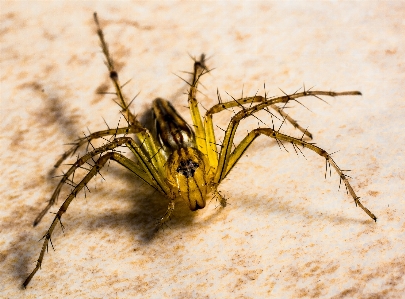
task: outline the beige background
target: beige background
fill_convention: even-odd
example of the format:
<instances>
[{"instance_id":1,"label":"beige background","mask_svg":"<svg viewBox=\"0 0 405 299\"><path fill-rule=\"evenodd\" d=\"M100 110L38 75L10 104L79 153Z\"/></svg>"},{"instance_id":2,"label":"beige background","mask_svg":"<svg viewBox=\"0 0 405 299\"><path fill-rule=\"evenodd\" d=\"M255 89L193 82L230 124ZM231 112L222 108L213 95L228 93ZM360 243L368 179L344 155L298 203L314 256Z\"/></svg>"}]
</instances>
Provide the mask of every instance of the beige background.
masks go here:
<instances>
[{"instance_id":1,"label":"beige background","mask_svg":"<svg viewBox=\"0 0 405 299\"><path fill-rule=\"evenodd\" d=\"M1 110L0 293L2 298L400 298L405 291L405 209L403 192L405 176L404 150L405 104L404 21L405 5L404 1L370 2L140 2L2 2L0 38ZM132 79L125 89L129 98L141 91L134 105L137 114L145 113L156 96L169 98L189 121L185 91L187 86L173 74L191 70L192 62L187 53L198 55L203 52L210 56L209 65L217 69L203 79L201 102L206 109L216 103L216 88L225 100L230 100L225 91L234 96L262 94L264 82L269 95L283 95L279 88L290 93L304 85L321 90L361 90L363 97L325 98L331 105L309 98L302 101L312 112L296 104L288 112L315 134L315 142L330 152L339 151L333 156L342 169L351 169L352 183L365 205L379 217L377 224L371 221L338 186L339 180L335 173L324 180L324 160L305 149L303 158L287 145L288 153L279 149L274 141L261 137L248 151L220 188L231 204L222 210L214 200L203 210L193 214L179 204L168 229L153 234L155 220L164 212L167 200L140 182L126 170L113 164L102 172L106 182L99 177L90 184L91 194L78 196L63 219L65 234L58 228L53 238L55 249L46 254L43 266L25 291L20 288L21 283L34 266L42 244L38 242L51 222L52 214L47 215L38 227L32 228L32 221L44 206L57 182L51 175L52 166L68 146L63 146L85 132L106 129L102 116L111 127L116 126L120 118L118 106L107 96L96 95L97 91L111 89L92 20L93 10L98 12L123 80ZM251 128L257 125L257 119L251 119L240 128L238 140ZM224 129L232 113L227 112L214 119ZM300 136L290 125L283 125L282 132ZM271 126L269 115L259 113L259 118Z\"/></svg>"}]
</instances>

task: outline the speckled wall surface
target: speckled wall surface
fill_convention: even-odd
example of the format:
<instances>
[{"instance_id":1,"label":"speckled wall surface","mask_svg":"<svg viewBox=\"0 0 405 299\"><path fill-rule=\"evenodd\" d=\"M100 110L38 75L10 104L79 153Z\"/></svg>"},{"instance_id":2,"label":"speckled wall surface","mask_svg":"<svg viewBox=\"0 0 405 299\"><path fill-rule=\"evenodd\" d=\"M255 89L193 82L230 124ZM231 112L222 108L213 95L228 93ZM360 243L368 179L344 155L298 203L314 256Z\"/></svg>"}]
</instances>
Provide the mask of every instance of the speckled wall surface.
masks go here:
<instances>
[{"instance_id":1,"label":"speckled wall surface","mask_svg":"<svg viewBox=\"0 0 405 299\"><path fill-rule=\"evenodd\" d=\"M405 76L404 1L368 2L242 2L238 1L208 2L7 2L1 1L0 30L1 55L0 188L0 298L400 298L405 291L405 209L403 191L405 172L403 129L405 125L405 98L403 89ZM49 213L35 229L32 222L45 205L58 181L51 178L54 163L69 146L63 146L88 131L106 129L103 119L113 128L120 120L119 109L110 96L96 94L101 90L112 90L100 50L92 17L94 11L98 12L123 82L132 79L124 89L130 98L141 91L133 106L139 116L149 109L151 101L158 96L169 99L189 121L185 83L174 75L193 68L189 55L207 54L215 70L204 78L200 96L202 106L207 108L216 103L217 87L225 100L243 95L264 94L263 83L271 96L294 92L303 85L319 90L361 90L362 97L324 98L330 105L313 98L301 100L310 111L295 103L288 112L315 135L315 143L334 154L335 161L344 169L351 169L352 183L365 205L378 216L377 224L358 208L342 188L338 191L339 177L334 173L325 180L323 159L307 150L297 156L291 145L285 145L289 153L279 149L276 142L261 136L245 154L220 188L230 205L222 210L213 199L206 209L193 213L179 203L168 228L153 234L156 219L165 211L167 200L140 182L126 170L112 163L102 172L105 182L99 177L89 185L91 193L79 195L63 218L64 235L58 226L52 241L55 249L46 254L42 267L26 290L21 289L22 282L35 265L42 243L38 242L54 217ZM226 112L215 117L218 138L233 112ZM259 119L253 118L240 125L237 142L256 125ZM301 137L290 125L283 125L280 131ZM270 127L272 122L267 112L256 116ZM59 205L69 190L67 186L59 200Z\"/></svg>"}]
</instances>

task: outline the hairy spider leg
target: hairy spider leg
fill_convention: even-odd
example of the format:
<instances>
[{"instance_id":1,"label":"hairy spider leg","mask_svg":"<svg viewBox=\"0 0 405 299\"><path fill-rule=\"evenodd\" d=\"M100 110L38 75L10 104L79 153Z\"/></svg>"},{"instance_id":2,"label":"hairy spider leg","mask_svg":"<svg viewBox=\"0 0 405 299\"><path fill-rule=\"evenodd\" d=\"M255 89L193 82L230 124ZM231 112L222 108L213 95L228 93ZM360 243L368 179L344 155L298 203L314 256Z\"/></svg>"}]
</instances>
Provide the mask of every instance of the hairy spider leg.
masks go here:
<instances>
[{"instance_id":1,"label":"hairy spider leg","mask_svg":"<svg viewBox=\"0 0 405 299\"><path fill-rule=\"evenodd\" d=\"M223 142L221 146L220 157L218 164L218 168L215 177L215 182L220 183L232 167L229 168L229 163L231 159L231 155L233 140L240 121L245 118L269 106L279 103L287 103L292 100L302 97L311 96L316 96L325 95L333 97L347 95L361 95L361 93L357 91L341 92L312 91L311 91L304 91L306 92L297 93L290 95L283 96L267 100L248 108L244 108L232 117L225 134ZM226 108L216 106L216 111L209 110L206 114L216 113L225 109ZM230 166L233 166L237 159L233 158Z\"/></svg>"},{"instance_id":2,"label":"hairy spider leg","mask_svg":"<svg viewBox=\"0 0 405 299\"><path fill-rule=\"evenodd\" d=\"M162 176L164 173L164 167L165 161L163 156L159 152L160 150L154 141L147 129L143 127L129 109L122 91L122 87L119 82L117 70L115 71L114 63L109 51L107 43L105 41L103 32L98 21L97 14L94 12L94 18L97 28L97 33L100 39L101 47L106 60L106 65L110 73L110 77L114 85L116 91L115 93L119 101L118 103L122 110L122 112L128 123L127 127L106 130L95 132L87 136L78 139L74 146L64 153L59 160L55 163L54 167L58 168L65 159L76 152L80 146L94 139L106 136L113 136L132 133L136 134L141 143L143 153L149 158L151 162ZM53 194L49 200L47 205L36 218L34 222L34 227L38 224L44 216L56 202L61 188L67 177L64 176L65 179L58 185Z\"/></svg>"},{"instance_id":3,"label":"hairy spider leg","mask_svg":"<svg viewBox=\"0 0 405 299\"><path fill-rule=\"evenodd\" d=\"M300 126L296 120L295 120L286 113L283 108L280 107L276 105L270 105L270 107L279 113L283 118L284 119L288 121L294 128L299 130L300 131L305 135L311 139L313 139L313 134L311 133L306 129Z\"/></svg>"},{"instance_id":4,"label":"hairy spider leg","mask_svg":"<svg viewBox=\"0 0 405 299\"><path fill-rule=\"evenodd\" d=\"M117 162L133 172L138 174L141 170L138 165L124 156L118 153L114 152L108 152L100 157L92 168L88 173L74 189L69 195L62 205L59 209L54 218L51 225L44 236L44 242L35 268L26 279L23 284L25 288L29 283L33 277L40 268L44 258L45 252L48 248L48 242L51 241L51 236L58 221L62 224L61 219L62 215L66 212L70 204L76 196L79 191L96 175L105 164L110 159ZM52 241L51 243L53 248ZM148 182L149 184L152 182Z\"/></svg>"},{"instance_id":5,"label":"hairy spider leg","mask_svg":"<svg viewBox=\"0 0 405 299\"><path fill-rule=\"evenodd\" d=\"M205 54L201 54L200 60L195 60L194 67L193 76L190 86L188 94L188 102L193 124L196 138L197 149L205 155L207 155L206 136L203 124L196 97L198 90L198 86L199 80L201 76L209 72L205 64Z\"/></svg>"},{"instance_id":6,"label":"hairy spider leg","mask_svg":"<svg viewBox=\"0 0 405 299\"><path fill-rule=\"evenodd\" d=\"M129 110L129 106L122 91L122 87L119 81L118 74L115 68L113 59L109 52L108 45L105 40L104 35L98 20L97 13L94 13L94 20L96 24L101 47L106 60L105 62L110 74L110 78L112 81L116 92L115 92L118 99L118 105L122 108L122 113L130 126L134 127L134 131L139 131L136 135L141 144L142 151L150 158L150 162L155 166L161 176L165 175L164 167L165 161L164 155L160 153L161 147L159 147L157 143L148 130L142 126L133 113ZM138 129L142 127L142 131Z\"/></svg>"},{"instance_id":7,"label":"hairy spider leg","mask_svg":"<svg viewBox=\"0 0 405 299\"><path fill-rule=\"evenodd\" d=\"M135 133L134 128L130 126L128 127L104 130L92 133L89 135L78 139L74 146L64 153L54 166L57 169L65 159L76 152L83 144L92 142L91 140L104 137L105 136L114 136L124 134ZM59 183L48 202L47 206L43 209L37 217L34 222L34 227L41 221L44 216L49 210L56 202L60 192L60 190L63 184Z\"/></svg>"},{"instance_id":8,"label":"hairy spider leg","mask_svg":"<svg viewBox=\"0 0 405 299\"><path fill-rule=\"evenodd\" d=\"M64 160L75 153L82 145L90 143L92 140L108 136L113 136L130 134L137 133L137 131L131 126L126 126L128 127L123 127L119 128L103 130L95 132L92 133L84 137L82 137L78 138L72 147L62 155L60 159L55 163L54 167L57 168L62 164Z\"/></svg>"},{"instance_id":9,"label":"hairy spider leg","mask_svg":"<svg viewBox=\"0 0 405 299\"><path fill-rule=\"evenodd\" d=\"M325 158L327 162L334 167L340 178L345 184L346 188L353 198L356 204L360 206L373 220L377 220L376 216L360 203L358 196L355 193L348 180L346 175L342 171L327 152L313 144L304 141L278 132L273 129L267 128L259 128L250 132L232 152L232 145L236 130L241 120L250 116L254 113L276 103L285 103L300 97L326 95L332 96L357 95L361 95L359 91L337 92L313 91L307 91L301 93L275 98L265 101L249 108L245 108L233 116L227 128L221 148L220 157L217 171L214 181L219 184L226 176L243 154L248 147L257 136L264 134L277 140L282 140L287 141L295 145L300 145L314 151ZM226 108L219 107L215 113Z\"/></svg>"},{"instance_id":10,"label":"hairy spider leg","mask_svg":"<svg viewBox=\"0 0 405 299\"><path fill-rule=\"evenodd\" d=\"M216 144L214 132L207 129L206 122L203 123L198 106L198 102L196 98L198 84L200 77L210 71L205 64L205 55L201 54L200 60L195 60L193 76L191 84L187 82L190 86L188 94L188 99L189 107L192 118L193 125L195 129L195 133L197 148L204 156L208 157L209 170L208 178L209 176L209 187L215 198L218 198L221 206L226 207L226 200L217 190L218 184L213 183L212 179L216 171L218 163L218 153L216 150Z\"/></svg>"},{"instance_id":11,"label":"hairy spider leg","mask_svg":"<svg viewBox=\"0 0 405 299\"><path fill-rule=\"evenodd\" d=\"M233 154L235 157L240 157L256 138L262 134L280 141L285 141L290 143L294 145L300 145L311 150L315 152L326 159L326 163L329 163L335 169L338 174L340 178L344 183L348 192L353 197L355 204L359 206L367 215L375 221L377 221L377 217L360 202L359 198L354 191L347 178L347 177L333 159L330 154L321 148L311 143L280 133L274 129L268 128L258 128L253 130L245 137L234 151Z\"/></svg>"},{"instance_id":12,"label":"hairy spider leg","mask_svg":"<svg viewBox=\"0 0 405 299\"><path fill-rule=\"evenodd\" d=\"M68 179L75 171L76 169L80 167L91 158L96 155L115 148L123 144L128 137L120 137L122 138L117 138L111 142L92 151L83 156L75 162L72 166L63 176L55 190L47 207L37 218L34 223L34 226L38 224L42 217L55 201L60 192L62 187ZM158 189L156 185L152 172L147 169L138 172L134 171L138 176L150 185L156 189L162 192L163 190L162 188ZM145 169L147 164L149 164L144 162L150 160L139 148L133 140L131 148L132 152L136 151L135 156L137 156L140 161L139 162L143 161L143 168ZM161 181L160 184L164 184Z\"/></svg>"},{"instance_id":13,"label":"hairy spider leg","mask_svg":"<svg viewBox=\"0 0 405 299\"><path fill-rule=\"evenodd\" d=\"M62 178L60 185L64 183L71 174L78 168L85 164L90 159L98 155L101 155L84 178L77 184L59 209L52 223L43 238L45 238L36 266L24 282L22 286L26 287L41 266L44 257L45 251L48 247L48 244L51 240L51 236L58 221L61 221L62 215L66 212L68 207L76 196L100 170L105 164L110 159L117 162L134 173L145 182L168 197L173 198L172 193L166 183L161 178L152 164L148 163L148 159L133 139L129 137L120 137L107 144L96 149L88 153L76 161ZM122 145L126 145L134 154L138 159L138 163L135 162L116 152L109 152ZM167 213L162 219L168 218ZM169 207L173 206L169 203Z\"/></svg>"},{"instance_id":14,"label":"hairy spider leg","mask_svg":"<svg viewBox=\"0 0 405 299\"><path fill-rule=\"evenodd\" d=\"M210 108L206 113L204 117L204 123L205 133L207 137L207 148L208 154L213 156L209 161L213 161L212 166L216 168L218 164L218 155L215 140L215 135L213 125L213 114L218 113L224 110L236 107L239 107L246 110L246 107L242 105L264 102L274 99L256 95L251 97L246 97L236 100L235 98L233 101L223 102L219 101L219 103ZM298 122L291 117L280 107L276 105L272 104L270 107L276 111L286 120L305 135L311 139L313 139L313 134L299 125ZM220 100L220 96L218 93L218 97Z\"/></svg>"}]
</instances>

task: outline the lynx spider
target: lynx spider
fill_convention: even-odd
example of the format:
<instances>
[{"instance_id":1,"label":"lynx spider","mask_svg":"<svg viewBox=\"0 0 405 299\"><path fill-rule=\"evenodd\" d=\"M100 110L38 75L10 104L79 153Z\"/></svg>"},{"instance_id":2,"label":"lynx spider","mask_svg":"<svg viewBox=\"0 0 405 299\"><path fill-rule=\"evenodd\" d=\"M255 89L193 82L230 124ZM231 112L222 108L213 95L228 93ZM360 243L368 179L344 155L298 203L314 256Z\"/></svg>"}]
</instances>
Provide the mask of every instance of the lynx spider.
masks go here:
<instances>
[{"instance_id":1,"label":"lynx spider","mask_svg":"<svg viewBox=\"0 0 405 299\"><path fill-rule=\"evenodd\" d=\"M219 200L221 206L226 207L226 199L218 192L217 188L247 149L258 136L265 135L274 139L283 146L283 142L291 143L295 151L300 150L299 146L312 150L326 160L326 167L333 167L355 202L369 217L376 221L376 216L367 209L360 201L349 182L347 177L327 152L314 144L303 140L304 135L312 139L312 134L302 127L276 104L286 104L299 98L313 96L320 99L319 96L332 96L361 95L360 91L351 91L341 92L304 90L303 92L272 98L257 95L223 103L218 96L220 102L205 112L205 118L201 118L196 97L200 77L210 71L205 64L205 55L195 61L193 75L188 93L188 102L195 133L168 101L158 98L153 103L153 109L156 125L156 135L151 134L137 119L129 109L130 105L123 94L116 70L96 14L93 13L101 46L115 91L121 111L127 122L127 126L95 132L83 138L79 138L72 148L63 154L54 167L59 167L66 158L75 153L78 148L94 139L112 135L114 139L80 157L62 177L46 207L35 220L34 226L38 224L49 209L56 201L62 187L66 183L71 183L74 187L59 209L50 226L43 237L44 241L36 266L22 285L27 286L35 274L40 268L52 234L59 221L62 227L61 218L75 197L110 159L115 161L131 171L145 182L168 198L170 202L164 215L159 219L158 226L162 225L170 218L175 206L175 199L180 198L188 204L191 211L205 208L207 195L211 194ZM269 107L282 116L283 122L287 121L304 134L300 139L283 134L273 128L257 128L249 132L243 140L233 150L234 136L240 121L261 110L269 111ZM213 115L226 109L240 107L240 112L235 113L228 124L223 141L218 152L213 126ZM92 159L97 159L84 178L76 185L71 178L76 170ZM125 145L135 156L137 160L131 160L114 150ZM127 134L134 134L137 138L126 137Z\"/></svg>"}]
</instances>

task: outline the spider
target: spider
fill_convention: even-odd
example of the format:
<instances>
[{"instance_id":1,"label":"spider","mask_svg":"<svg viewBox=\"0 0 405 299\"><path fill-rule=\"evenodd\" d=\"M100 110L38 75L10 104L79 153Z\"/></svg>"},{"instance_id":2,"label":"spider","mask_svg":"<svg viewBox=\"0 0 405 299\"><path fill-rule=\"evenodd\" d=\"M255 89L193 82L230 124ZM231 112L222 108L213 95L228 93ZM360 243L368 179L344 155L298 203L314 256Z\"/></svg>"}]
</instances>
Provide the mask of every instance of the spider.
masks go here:
<instances>
[{"instance_id":1,"label":"spider","mask_svg":"<svg viewBox=\"0 0 405 299\"><path fill-rule=\"evenodd\" d=\"M156 131L154 135L138 121L136 117L129 109L130 104L125 97L106 42L96 12L94 18L103 54L121 111L127 122L127 126L95 132L78 140L71 149L64 153L54 167L58 167L69 156L76 152L78 148L94 139L109 136L114 139L87 153L78 159L62 177L46 207L35 220L34 226L38 224L49 209L56 201L62 187L66 183L73 184L73 189L60 207L50 226L43 237L44 241L35 268L22 284L25 288L41 266L46 251L51 240L51 236L58 222L62 225L61 218L75 197L89 182L109 160L115 161L132 172L149 185L169 199L169 204L165 213L158 221L158 228L168 221L175 207L175 200L179 198L188 204L191 211L205 208L207 196L216 197L224 208L227 204L226 200L217 190L219 185L226 177L247 149L258 136L265 135L276 140L279 145L283 142L291 143L297 153L300 147L312 150L326 160L326 167L333 167L355 202L369 217L376 221L376 216L363 206L344 173L327 152L314 144L303 140L304 135L312 139L312 134L304 129L277 104L286 104L299 98L305 97L361 95L360 91L333 92L304 90L303 92L271 98L257 95L222 103L218 95L219 102L207 111L202 119L196 98L198 85L201 77L210 71L206 66L204 53L198 60L194 59L194 69L188 92L188 102L194 130L185 121L168 101L160 98L154 100L152 106ZM242 141L233 149L234 137L240 121L251 116L262 109L270 112L269 108L280 114L284 121L288 121L303 134L300 139L283 134L273 128L257 128L250 131ZM213 115L226 109L239 107L240 111L234 114L229 123L218 152L213 125ZM91 160L95 161L82 180L77 185L73 181L74 172ZM116 149L125 146L132 152L136 159L132 160L116 151ZM134 134L136 138L127 137L128 134Z\"/></svg>"}]
</instances>

